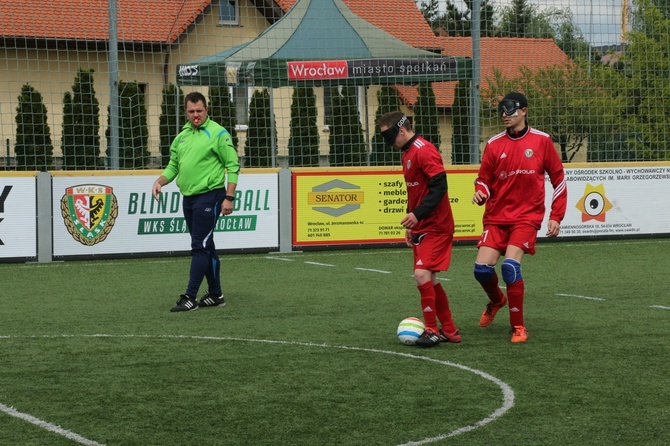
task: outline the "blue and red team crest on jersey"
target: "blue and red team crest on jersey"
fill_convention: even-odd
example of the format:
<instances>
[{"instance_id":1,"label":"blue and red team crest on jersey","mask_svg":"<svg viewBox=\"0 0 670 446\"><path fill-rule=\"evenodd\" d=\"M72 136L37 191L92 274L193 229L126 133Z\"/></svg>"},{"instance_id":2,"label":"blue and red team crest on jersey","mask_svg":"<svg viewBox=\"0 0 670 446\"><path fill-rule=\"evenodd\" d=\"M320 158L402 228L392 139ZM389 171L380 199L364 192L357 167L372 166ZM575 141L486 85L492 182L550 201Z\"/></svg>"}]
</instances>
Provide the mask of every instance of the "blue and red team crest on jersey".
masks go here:
<instances>
[{"instance_id":1,"label":"blue and red team crest on jersey","mask_svg":"<svg viewBox=\"0 0 670 446\"><path fill-rule=\"evenodd\" d=\"M111 230L118 215L118 204L112 188L104 185L87 184L74 186L65 189L65 194L61 200L61 212L66 228L73 238L82 244L91 246L104 241Z\"/></svg>"}]
</instances>

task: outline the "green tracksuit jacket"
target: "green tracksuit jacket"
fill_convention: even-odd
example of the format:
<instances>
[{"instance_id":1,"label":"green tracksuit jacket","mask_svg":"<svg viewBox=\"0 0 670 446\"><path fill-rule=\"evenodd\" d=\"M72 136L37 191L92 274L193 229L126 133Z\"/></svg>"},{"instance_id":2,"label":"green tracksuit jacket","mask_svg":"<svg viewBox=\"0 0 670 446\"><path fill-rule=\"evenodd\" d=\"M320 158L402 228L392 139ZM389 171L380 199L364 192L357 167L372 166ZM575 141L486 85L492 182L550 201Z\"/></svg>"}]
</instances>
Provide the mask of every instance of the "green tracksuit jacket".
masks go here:
<instances>
[{"instance_id":1,"label":"green tracksuit jacket","mask_svg":"<svg viewBox=\"0 0 670 446\"><path fill-rule=\"evenodd\" d=\"M226 186L226 171L228 176L227 181L237 184L240 167L237 153L232 144L231 134L222 126L208 118L200 128L194 128L188 121L174 140L170 148L170 161L163 174L170 182L176 178L176 183L183 195L188 196L197 195Z\"/></svg>"}]
</instances>

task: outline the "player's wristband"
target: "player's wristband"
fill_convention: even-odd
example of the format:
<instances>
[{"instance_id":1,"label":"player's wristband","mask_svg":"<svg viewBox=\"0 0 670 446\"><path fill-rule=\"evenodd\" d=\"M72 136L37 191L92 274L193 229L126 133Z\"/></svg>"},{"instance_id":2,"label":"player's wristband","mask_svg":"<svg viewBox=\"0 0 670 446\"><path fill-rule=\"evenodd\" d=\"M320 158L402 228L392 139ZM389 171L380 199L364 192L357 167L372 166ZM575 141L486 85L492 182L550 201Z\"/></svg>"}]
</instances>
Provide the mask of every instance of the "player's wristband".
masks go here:
<instances>
[{"instance_id":1,"label":"player's wristband","mask_svg":"<svg viewBox=\"0 0 670 446\"><path fill-rule=\"evenodd\" d=\"M233 202L235 199L235 197L231 195L226 195L224 198L229 201Z\"/></svg>"}]
</instances>

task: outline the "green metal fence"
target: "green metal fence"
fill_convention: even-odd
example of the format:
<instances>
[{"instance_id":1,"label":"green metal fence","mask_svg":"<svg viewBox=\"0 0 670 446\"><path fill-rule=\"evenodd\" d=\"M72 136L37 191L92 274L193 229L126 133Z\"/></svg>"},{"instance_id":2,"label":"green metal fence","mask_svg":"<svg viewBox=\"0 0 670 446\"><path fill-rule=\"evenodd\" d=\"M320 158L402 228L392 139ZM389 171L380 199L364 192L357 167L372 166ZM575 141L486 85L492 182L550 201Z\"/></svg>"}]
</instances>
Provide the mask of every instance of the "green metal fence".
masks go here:
<instances>
[{"instance_id":1,"label":"green metal fence","mask_svg":"<svg viewBox=\"0 0 670 446\"><path fill-rule=\"evenodd\" d=\"M398 158L379 142L376 117L398 107L412 118L418 132L430 136L449 164L476 164L488 138L503 130L495 111L498 99L511 90L522 91L529 99L529 124L552 135L564 162L649 161L669 159L670 111L666 99L670 90L670 10L662 0L426 0L289 0L262 2L249 0L155 1L110 0L106 2L10 2L2 7L0 26L0 170L157 169L166 163L169 145L182 124L183 94L196 90L204 92L210 103L210 116L233 132L243 163L250 166L376 165L394 162Z\"/></svg>"}]
</instances>

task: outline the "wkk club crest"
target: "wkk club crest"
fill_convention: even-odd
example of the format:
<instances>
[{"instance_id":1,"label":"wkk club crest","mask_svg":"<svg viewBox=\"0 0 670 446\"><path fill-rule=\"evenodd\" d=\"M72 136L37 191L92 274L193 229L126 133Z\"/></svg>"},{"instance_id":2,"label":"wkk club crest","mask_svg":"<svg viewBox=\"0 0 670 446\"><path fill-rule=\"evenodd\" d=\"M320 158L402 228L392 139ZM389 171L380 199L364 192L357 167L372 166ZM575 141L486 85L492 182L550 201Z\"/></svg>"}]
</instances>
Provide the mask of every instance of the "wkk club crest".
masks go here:
<instances>
[{"instance_id":1,"label":"wkk club crest","mask_svg":"<svg viewBox=\"0 0 670 446\"><path fill-rule=\"evenodd\" d=\"M61 200L61 212L67 229L74 239L84 245L91 246L104 241L111 230L118 215L118 204L112 188L107 186L90 184L86 185L79 185L66 188L65 194Z\"/></svg>"}]
</instances>

